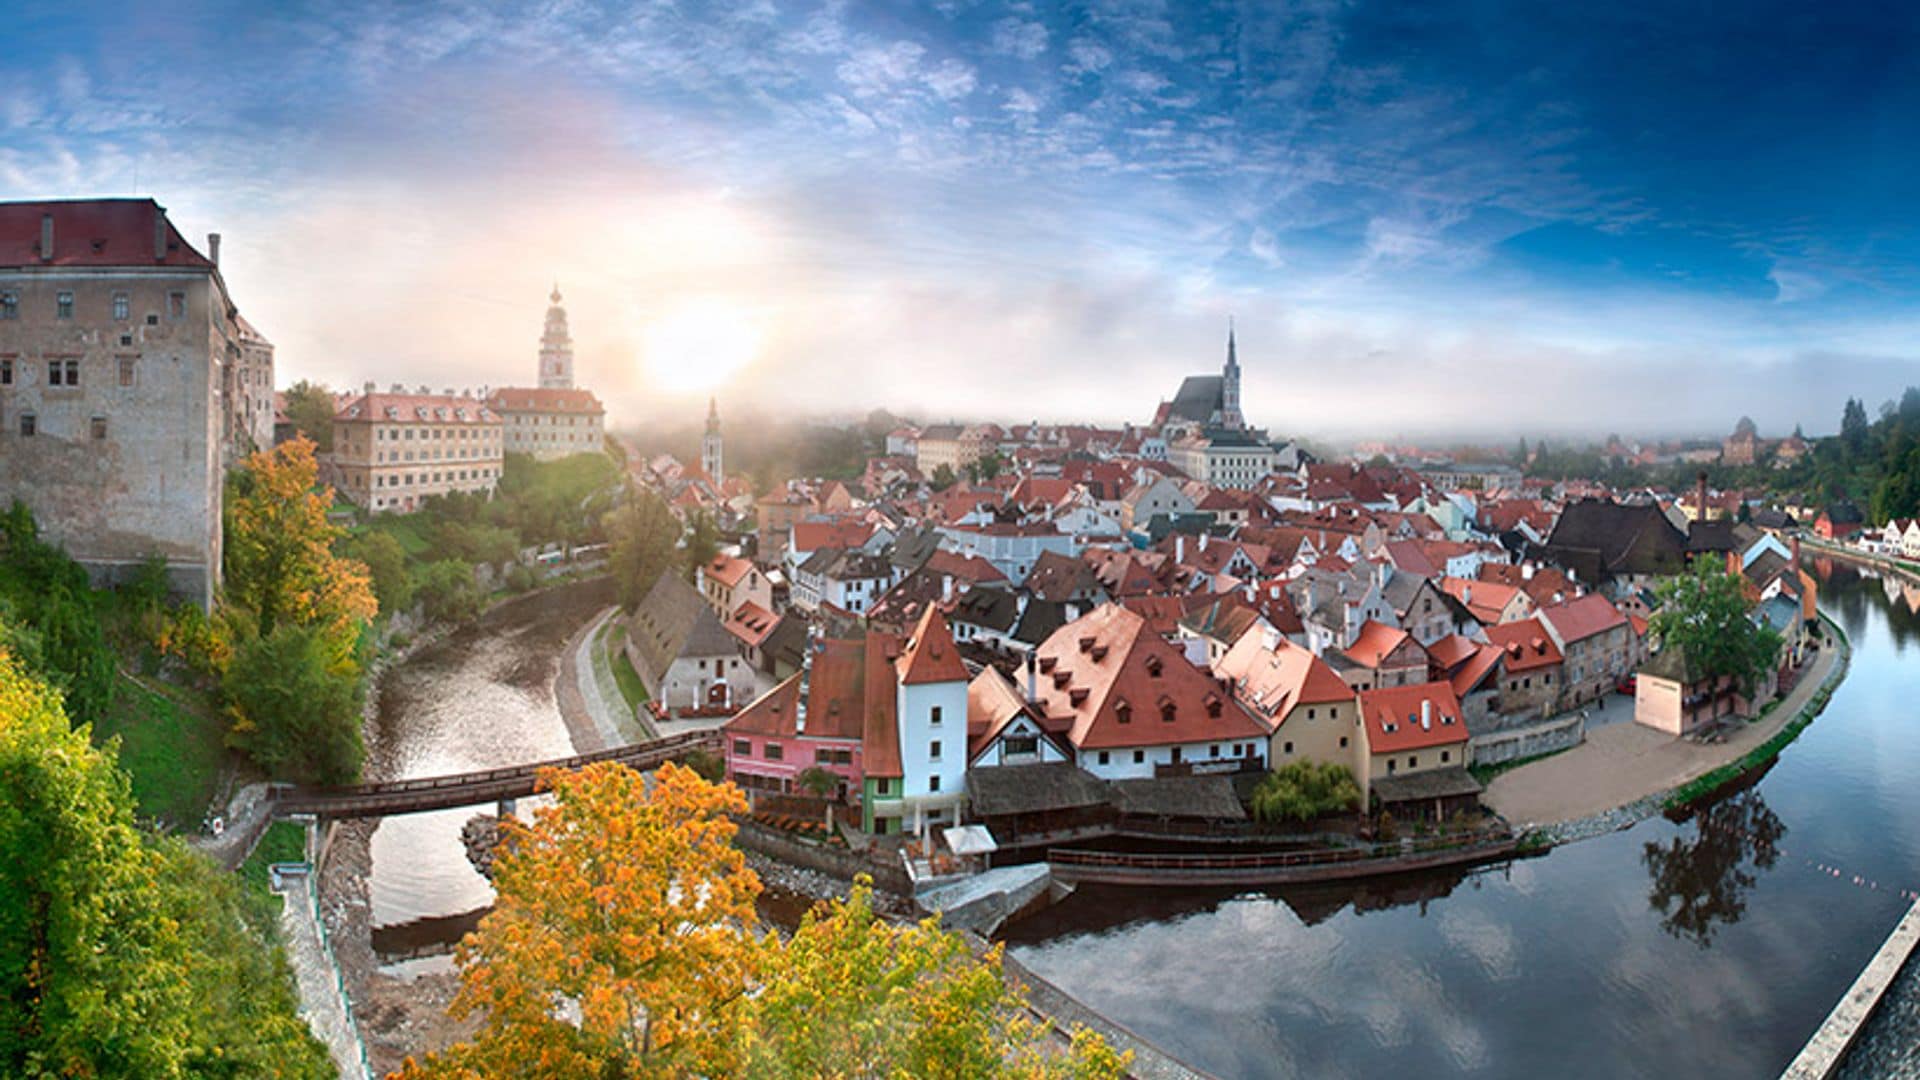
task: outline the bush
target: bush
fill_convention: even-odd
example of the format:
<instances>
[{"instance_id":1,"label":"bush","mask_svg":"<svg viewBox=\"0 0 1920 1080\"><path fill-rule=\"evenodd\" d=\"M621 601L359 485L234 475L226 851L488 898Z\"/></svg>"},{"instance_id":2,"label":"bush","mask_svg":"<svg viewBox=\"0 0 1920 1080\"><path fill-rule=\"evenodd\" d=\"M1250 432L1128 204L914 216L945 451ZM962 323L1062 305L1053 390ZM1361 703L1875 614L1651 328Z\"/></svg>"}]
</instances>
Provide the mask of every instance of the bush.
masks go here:
<instances>
[{"instance_id":1,"label":"bush","mask_svg":"<svg viewBox=\"0 0 1920 1080\"><path fill-rule=\"evenodd\" d=\"M702 748L689 751L682 760L683 764L710 783L719 783L725 776L725 765L722 757L712 751Z\"/></svg>"},{"instance_id":2,"label":"bush","mask_svg":"<svg viewBox=\"0 0 1920 1080\"><path fill-rule=\"evenodd\" d=\"M1360 790L1350 770L1338 764L1296 761L1272 772L1256 787L1250 802L1255 817L1262 821L1294 820L1306 823L1326 814L1357 810L1361 800Z\"/></svg>"},{"instance_id":3,"label":"bush","mask_svg":"<svg viewBox=\"0 0 1920 1080\"><path fill-rule=\"evenodd\" d=\"M236 720L229 739L273 778L303 783L338 784L357 780L365 754L360 729L361 687L357 669L345 674L336 670L328 642L319 628L283 625L265 637L251 640L237 649L223 686Z\"/></svg>"},{"instance_id":4,"label":"bush","mask_svg":"<svg viewBox=\"0 0 1920 1080\"><path fill-rule=\"evenodd\" d=\"M525 592L533 588L537 581L531 568L522 563L515 562L507 569L504 578L506 588L515 593Z\"/></svg>"},{"instance_id":5,"label":"bush","mask_svg":"<svg viewBox=\"0 0 1920 1080\"><path fill-rule=\"evenodd\" d=\"M427 565L418 572L415 583L415 591L429 620L455 624L462 623L477 617L484 603L484 594L476 582L472 565L458 559L442 559Z\"/></svg>"}]
</instances>

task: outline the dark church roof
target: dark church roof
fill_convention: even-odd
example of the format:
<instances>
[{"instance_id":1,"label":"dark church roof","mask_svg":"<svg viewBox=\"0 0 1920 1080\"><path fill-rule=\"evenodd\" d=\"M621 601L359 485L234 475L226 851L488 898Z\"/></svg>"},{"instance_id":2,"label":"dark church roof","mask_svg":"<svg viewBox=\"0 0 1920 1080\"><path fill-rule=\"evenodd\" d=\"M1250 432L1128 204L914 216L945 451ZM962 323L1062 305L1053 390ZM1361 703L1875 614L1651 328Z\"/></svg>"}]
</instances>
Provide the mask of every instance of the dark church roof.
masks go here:
<instances>
[{"instance_id":1,"label":"dark church roof","mask_svg":"<svg viewBox=\"0 0 1920 1080\"><path fill-rule=\"evenodd\" d=\"M1625 506L1599 499L1584 499L1565 507L1545 545L1546 555L1554 563L1577 574L1579 579L1591 583L1614 575L1674 573L1684 565L1687 539L1655 505Z\"/></svg>"},{"instance_id":2,"label":"dark church roof","mask_svg":"<svg viewBox=\"0 0 1920 1080\"><path fill-rule=\"evenodd\" d=\"M1189 376L1184 379L1168 410L1168 419L1183 419L1201 424L1209 423L1216 419L1224 406L1223 377L1218 375Z\"/></svg>"}]
</instances>

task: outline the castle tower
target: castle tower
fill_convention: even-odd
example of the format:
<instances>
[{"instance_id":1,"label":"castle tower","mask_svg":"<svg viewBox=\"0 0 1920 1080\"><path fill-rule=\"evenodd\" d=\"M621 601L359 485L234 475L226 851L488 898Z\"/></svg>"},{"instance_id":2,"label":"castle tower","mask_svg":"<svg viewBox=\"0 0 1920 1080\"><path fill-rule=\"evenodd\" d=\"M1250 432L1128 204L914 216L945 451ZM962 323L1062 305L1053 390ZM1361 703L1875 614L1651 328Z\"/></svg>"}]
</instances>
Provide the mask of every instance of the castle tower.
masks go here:
<instances>
[{"instance_id":1,"label":"castle tower","mask_svg":"<svg viewBox=\"0 0 1920 1080\"><path fill-rule=\"evenodd\" d=\"M719 418L717 412L717 400L710 397L710 405L705 434L702 439L701 448L701 467L717 487L724 484L723 459L723 445Z\"/></svg>"},{"instance_id":2,"label":"castle tower","mask_svg":"<svg viewBox=\"0 0 1920 1080\"><path fill-rule=\"evenodd\" d=\"M539 377L538 384L540 388L572 389L574 385L572 348L565 309L561 305L561 295L556 284L550 298L550 306L546 314L544 331L541 341Z\"/></svg>"},{"instance_id":3,"label":"castle tower","mask_svg":"<svg viewBox=\"0 0 1920 1080\"><path fill-rule=\"evenodd\" d=\"M1241 373L1238 362L1234 330L1230 319L1227 359L1223 371L1220 421L1223 427L1236 430L1245 428L1245 424L1241 409L1240 385Z\"/></svg>"}]
</instances>

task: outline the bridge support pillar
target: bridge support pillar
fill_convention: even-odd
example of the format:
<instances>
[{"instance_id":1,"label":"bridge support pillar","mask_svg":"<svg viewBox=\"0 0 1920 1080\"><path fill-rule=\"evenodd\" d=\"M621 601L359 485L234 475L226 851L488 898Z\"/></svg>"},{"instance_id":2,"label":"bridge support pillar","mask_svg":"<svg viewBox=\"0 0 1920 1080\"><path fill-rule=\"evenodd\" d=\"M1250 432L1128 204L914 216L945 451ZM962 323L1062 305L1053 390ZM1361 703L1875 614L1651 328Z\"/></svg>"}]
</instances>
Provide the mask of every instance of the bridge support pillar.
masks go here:
<instances>
[{"instance_id":1,"label":"bridge support pillar","mask_svg":"<svg viewBox=\"0 0 1920 1080\"><path fill-rule=\"evenodd\" d=\"M497 817L502 820L515 815L517 800L509 798L500 800L496 809Z\"/></svg>"}]
</instances>

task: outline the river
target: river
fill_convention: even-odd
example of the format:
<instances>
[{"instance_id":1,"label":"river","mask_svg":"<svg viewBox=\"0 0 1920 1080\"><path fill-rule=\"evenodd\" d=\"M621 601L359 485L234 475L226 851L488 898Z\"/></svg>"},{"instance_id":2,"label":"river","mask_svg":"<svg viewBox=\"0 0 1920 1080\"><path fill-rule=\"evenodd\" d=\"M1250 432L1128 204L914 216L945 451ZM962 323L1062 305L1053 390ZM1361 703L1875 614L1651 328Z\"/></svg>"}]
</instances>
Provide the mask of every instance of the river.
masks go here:
<instances>
[{"instance_id":1,"label":"river","mask_svg":"<svg viewBox=\"0 0 1920 1080\"><path fill-rule=\"evenodd\" d=\"M1691 812L1474 872L1416 875L1338 888L1196 893L1088 887L1009 932L1009 948L1034 970L1183 1060L1222 1076L1774 1076L1790 1061L1908 907L1901 891L1920 889L1920 717L1920 589L1892 587L1843 565L1821 566L1823 608L1844 627L1854 648L1851 671L1826 710L1762 777Z\"/></svg>"}]
</instances>

